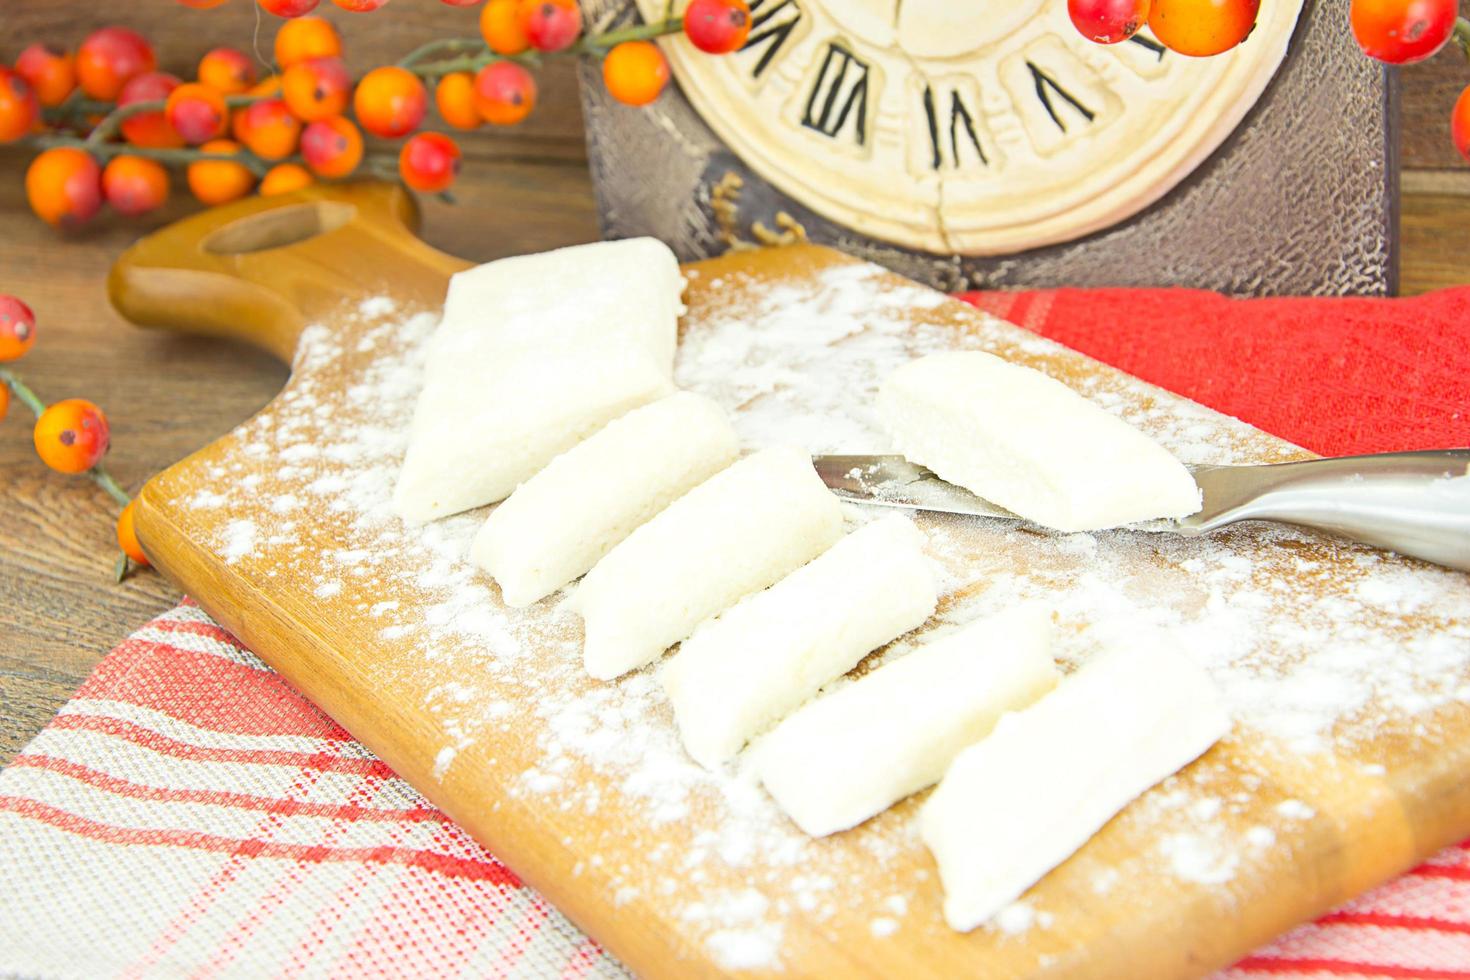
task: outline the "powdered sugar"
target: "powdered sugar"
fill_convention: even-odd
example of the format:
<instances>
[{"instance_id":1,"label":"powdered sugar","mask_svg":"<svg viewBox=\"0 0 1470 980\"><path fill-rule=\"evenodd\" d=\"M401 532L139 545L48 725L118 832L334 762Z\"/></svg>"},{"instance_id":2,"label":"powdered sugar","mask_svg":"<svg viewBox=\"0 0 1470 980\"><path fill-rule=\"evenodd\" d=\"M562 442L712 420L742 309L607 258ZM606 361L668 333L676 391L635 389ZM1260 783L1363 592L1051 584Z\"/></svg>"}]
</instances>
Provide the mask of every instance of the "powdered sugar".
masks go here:
<instances>
[{"instance_id":1,"label":"powdered sugar","mask_svg":"<svg viewBox=\"0 0 1470 980\"><path fill-rule=\"evenodd\" d=\"M465 559L484 510L409 530L388 509L434 315L405 312L385 297L344 310L341 321L309 328L302 338L291 385L271 407L233 433L230 463L197 475L183 500L220 530L206 544L253 581L291 573L310 585L295 601L306 618L350 623L370 639L351 652L385 699L408 691L440 741L421 764L437 781L488 786L482 798L532 809L549 836L580 855L580 874L597 901L686 930L723 969L779 967L794 917L829 924L850 919L873 937L942 937L937 887L913 832L912 802L831 840L811 841L790 824L740 766L712 774L685 758L652 669L607 685L591 681L580 668L580 625L555 596L520 612L502 606L496 588ZM999 521L928 515L919 518L946 594L931 629L947 629L1030 597L1056 608L1057 654L1069 668L1107 645L1155 640L1201 661L1219 683L1240 725L1228 747L1148 794L1118 819L1126 832L1151 843L1123 880L1217 886L1269 856L1309 802L1259 799L1270 752L1349 758L1358 769L1381 765L1376 739L1432 729L1435 712L1465 697L1470 647L1465 578L1287 529L1250 526L1198 541L1127 531L1062 536ZM888 445L870 405L882 377L911 357L957 345L987 350L1049 371L1158 438L1189 463L1288 459L1291 449L1223 417L1111 372L1093 374L1060 348L977 312L957 332L938 294L890 281L872 266L852 264L772 288L729 275L716 291L695 280L675 378L729 407L748 444L798 441L812 451L882 451ZM1087 908L1048 908L1040 888L1000 927L1002 940ZM1097 863L1085 848L1075 864L1101 903L1123 889L1117 869ZM902 640L866 666L912 648Z\"/></svg>"}]
</instances>

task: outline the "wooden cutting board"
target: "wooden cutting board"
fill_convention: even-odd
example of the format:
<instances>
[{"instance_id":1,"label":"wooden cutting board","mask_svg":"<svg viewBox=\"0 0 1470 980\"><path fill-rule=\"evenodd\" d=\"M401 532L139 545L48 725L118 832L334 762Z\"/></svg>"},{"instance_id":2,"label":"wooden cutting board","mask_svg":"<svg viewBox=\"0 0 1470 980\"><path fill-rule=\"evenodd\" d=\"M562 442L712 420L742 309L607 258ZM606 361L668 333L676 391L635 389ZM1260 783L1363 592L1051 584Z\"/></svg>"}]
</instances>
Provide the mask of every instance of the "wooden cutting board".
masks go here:
<instances>
[{"instance_id":1,"label":"wooden cutting board","mask_svg":"<svg viewBox=\"0 0 1470 980\"><path fill-rule=\"evenodd\" d=\"M416 240L411 201L395 188L364 183L241 202L184 220L140 242L116 264L110 287L117 308L137 323L244 339L294 363L290 383L257 418L154 478L141 492L137 530L155 564L285 677L638 973L672 978L737 970L828 976L1188 976L1210 971L1470 833L1470 578L1304 533L1240 526L1207 543L1129 532L1060 536L1000 522L939 517L920 520L946 578L939 629L1031 595L1054 601L1063 666L1139 632L1160 631L1211 667L1238 708L1235 734L1136 802L994 925L962 936L943 926L934 864L914 836L915 799L846 834L809 842L741 775L707 776L681 757L652 670L603 686L579 671L579 623L550 600L515 614L462 558L481 513L409 532L384 511L417 384L415 356L451 274L467 265ZM786 411L791 439L825 411L871 415L871 388L888 361L947 346L979 347L1048 370L1157 435L1188 461L1292 459L1303 451L831 250L801 247L735 253L691 266L679 377L737 408L746 435L780 429Z\"/></svg>"}]
</instances>

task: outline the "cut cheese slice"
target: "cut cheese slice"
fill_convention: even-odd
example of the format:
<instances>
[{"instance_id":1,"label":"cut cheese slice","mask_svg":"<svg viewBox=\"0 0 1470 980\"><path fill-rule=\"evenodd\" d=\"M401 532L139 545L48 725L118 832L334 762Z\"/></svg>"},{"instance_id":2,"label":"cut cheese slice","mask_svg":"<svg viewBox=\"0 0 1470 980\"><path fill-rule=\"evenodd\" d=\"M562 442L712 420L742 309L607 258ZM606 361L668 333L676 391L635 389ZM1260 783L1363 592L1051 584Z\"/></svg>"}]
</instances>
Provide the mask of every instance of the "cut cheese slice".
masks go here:
<instances>
[{"instance_id":1,"label":"cut cheese slice","mask_svg":"<svg viewBox=\"0 0 1470 980\"><path fill-rule=\"evenodd\" d=\"M594 678L610 679L654 661L666 648L690 635L699 622L726 609L746 595L769 586L831 546L842 534L843 520L840 504L821 482L806 454L794 448L780 447L763 450L734 464L683 496L616 546L586 576L570 600L585 622L584 664Z\"/></svg>"},{"instance_id":2,"label":"cut cheese slice","mask_svg":"<svg viewBox=\"0 0 1470 980\"><path fill-rule=\"evenodd\" d=\"M937 475L1038 524L1066 531L1095 530L1157 518L1179 518L1198 511L1201 504L1200 492L1189 472L1169 452L1133 427L1045 374L981 352L956 352L923 357L894 372L880 391L880 410L901 451L910 460L932 469Z\"/></svg>"},{"instance_id":3,"label":"cut cheese slice","mask_svg":"<svg viewBox=\"0 0 1470 980\"><path fill-rule=\"evenodd\" d=\"M679 497L734 461L739 455L738 438L724 411L709 399L684 391L629 412L559 456L521 486L490 515L472 545L471 560L496 578L506 604L520 608L547 596L589 570L620 541Z\"/></svg>"},{"instance_id":4,"label":"cut cheese slice","mask_svg":"<svg viewBox=\"0 0 1470 980\"><path fill-rule=\"evenodd\" d=\"M937 781L959 751L987 734L1004 712L1025 706L1052 689L1059 676L1049 654L1051 626L1049 612L1038 604L1026 604L972 624L931 643L812 703L788 718L754 748L756 774L784 811L809 835L822 836L857 825L899 800Z\"/></svg>"},{"instance_id":5,"label":"cut cheese slice","mask_svg":"<svg viewBox=\"0 0 1470 980\"><path fill-rule=\"evenodd\" d=\"M814 696L823 685L852 669L867 653L922 624L933 612L938 598L933 572L922 550L923 536L908 517L895 515L879 519L851 533L814 560L765 591L750 596L696 630L664 668L661 681L670 698L685 748L695 760L712 769L736 755L748 740Z\"/></svg>"},{"instance_id":6,"label":"cut cheese slice","mask_svg":"<svg viewBox=\"0 0 1470 980\"><path fill-rule=\"evenodd\" d=\"M621 414L673 392L671 369L683 281L671 251L651 238L570 248L490 263L452 276L443 320L429 343L422 391L415 410L408 449L393 495L394 511L415 525L500 500L552 459Z\"/></svg>"},{"instance_id":7,"label":"cut cheese slice","mask_svg":"<svg viewBox=\"0 0 1470 980\"><path fill-rule=\"evenodd\" d=\"M945 891L945 916L953 929L967 931L986 921L1079 848L1132 799L1199 756L1230 730L1231 721L1209 677L1184 654L1153 647L1107 652L1087 664L1032 707L1003 718L989 737L960 753L920 813L921 835L937 860Z\"/></svg>"}]
</instances>

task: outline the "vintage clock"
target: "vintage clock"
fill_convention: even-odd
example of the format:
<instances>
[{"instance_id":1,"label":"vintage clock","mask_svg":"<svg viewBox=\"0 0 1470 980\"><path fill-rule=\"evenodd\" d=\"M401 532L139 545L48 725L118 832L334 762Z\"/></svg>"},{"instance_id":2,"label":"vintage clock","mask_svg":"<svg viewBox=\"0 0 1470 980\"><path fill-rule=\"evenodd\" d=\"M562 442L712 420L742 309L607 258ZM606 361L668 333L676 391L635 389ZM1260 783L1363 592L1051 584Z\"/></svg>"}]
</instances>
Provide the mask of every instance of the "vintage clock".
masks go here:
<instances>
[{"instance_id":1,"label":"vintage clock","mask_svg":"<svg viewBox=\"0 0 1470 980\"><path fill-rule=\"evenodd\" d=\"M628 110L610 103L597 85L584 85L591 149L604 221L609 234L656 233L689 258L717 251L745 229L782 229L874 258L913 276L944 286L1182 283L1246 292L1386 292L1393 277L1392 183L1388 112L1392 92L1383 73L1352 50L1339 7L1324 0L1263 0L1256 31L1235 51L1199 60L1170 53L1145 33L1122 45L1098 46L1076 34L1062 0L752 0L753 27L743 50L721 57L702 54L680 36L663 41L679 86L648 111ZM608 0L587 5L598 23L661 15L668 0Z\"/></svg>"}]
</instances>

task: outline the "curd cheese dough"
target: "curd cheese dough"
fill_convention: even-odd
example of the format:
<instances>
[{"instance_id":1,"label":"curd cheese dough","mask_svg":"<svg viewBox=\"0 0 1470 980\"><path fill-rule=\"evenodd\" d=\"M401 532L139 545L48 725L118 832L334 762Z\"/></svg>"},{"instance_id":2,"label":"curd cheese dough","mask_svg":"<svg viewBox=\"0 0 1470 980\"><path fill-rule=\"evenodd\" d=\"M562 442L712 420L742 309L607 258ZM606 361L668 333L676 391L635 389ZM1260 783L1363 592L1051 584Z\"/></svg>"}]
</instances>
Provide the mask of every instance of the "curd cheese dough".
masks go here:
<instances>
[{"instance_id":1,"label":"curd cheese dough","mask_svg":"<svg viewBox=\"0 0 1470 980\"><path fill-rule=\"evenodd\" d=\"M908 517L895 515L873 521L850 534L815 559L761 593L750 595L717 617L700 625L664 668L661 681L670 698L684 746L693 759L712 769L736 755L747 741L811 698L823 685L852 669L867 653L922 624L934 611L938 596L933 571L922 549L923 535Z\"/></svg>"},{"instance_id":2,"label":"curd cheese dough","mask_svg":"<svg viewBox=\"0 0 1470 980\"><path fill-rule=\"evenodd\" d=\"M1039 604L1024 604L938 639L811 703L785 720L753 749L756 774L783 810L809 835L822 836L857 825L901 799L937 781L960 750L986 735L1004 712L1028 705L1053 688L1060 676L1049 654L1051 627L1049 611Z\"/></svg>"},{"instance_id":3,"label":"curd cheese dough","mask_svg":"<svg viewBox=\"0 0 1470 980\"><path fill-rule=\"evenodd\" d=\"M520 608L545 597L590 570L611 548L686 492L733 462L739 455L738 437L724 411L710 399L683 391L627 413L550 462L493 511L474 540L470 560L496 578L506 604Z\"/></svg>"},{"instance_id":4,"label":"curd cheese dough","mask_svg":"<svg viewBox=\"0 0 1470 980\"><path fill-rule=\"evenodd\" d=\"M1047 375L982 352L954 352L922 357L895 371L880 389L880 411L903 456L934 471L937 475L1038 524L1069 532L1109 528L1155 518L1181 518L1199 510L1202 498L1192 476L1167 450L1133 427Z\"/></svg>"},{"instance_id":5,"label":"curd cheese dough","mask_svg":"<svg viewBox=\"0 0 1470 980\"><path fill-rule=\"evenodd\" d=\"M452 276L443 318L428 345L423 387L414 413L408 450L395 487L392 507L407 523L418 524L503 499L542 467L615 417L672 393L672 361L684 282L672 252L654 239L638 239L574 247L496 261Z\"/></svg>"},{"instance_id":6,"label":"curd cheese dough","mask_svg":"<svg viewBox=\"0 0 1470 980\"><path fill-rule=\"evenodd\" d=\"M672 644L686 638L701 621L730 607L745 595L767 587L830 547L843 533L841 505L816 474L809 456L794 448L776 446L740 460L684 495L613 548L585 577L571 598L571 606L583 616L585 629L584 664L593 677L609 680L653 661Z\"/></svg>"},{"instance_id":7,"label":"curd cheese dough","mask_svg":"<svg viewBox=\"0 0 1470 980\"><path fill-rule=\"evenodd\" d=\"M945 891L945 917L952 928L965 932L988 920L1083 845L1132 799L1198 757L1228 732L1232 724L1218 692L1204 671L1184 654L1153 647L1107 652L1093 659L1030 708L1002 718L991 735L960 753L920 813L920 834L936 858Z\"/></svg>"}]
</instances>

